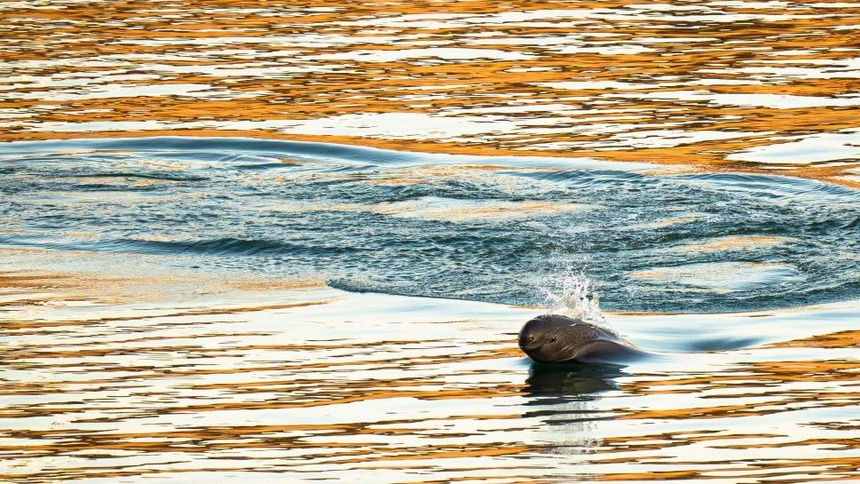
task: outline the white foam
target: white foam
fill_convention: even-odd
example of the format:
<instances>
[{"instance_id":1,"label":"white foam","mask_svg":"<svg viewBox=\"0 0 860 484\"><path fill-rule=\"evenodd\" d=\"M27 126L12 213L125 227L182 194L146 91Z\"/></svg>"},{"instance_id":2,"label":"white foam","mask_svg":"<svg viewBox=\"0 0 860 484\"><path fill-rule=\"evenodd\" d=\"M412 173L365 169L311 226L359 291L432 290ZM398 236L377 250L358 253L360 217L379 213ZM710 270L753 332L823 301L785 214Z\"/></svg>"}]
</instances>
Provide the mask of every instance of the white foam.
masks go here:
<instances>
[{"instance_id":1,"label":"white foam","mask_svg":"<svg viewBox=\"0 0 860 484\"><path fill-rule=\"evenodd\" d=\"M574 272L568 268L561 276L547 278L547 280L560 281L557 293L548 288L544 288L544 293L550 313L564 315L604 326L606 326L606 321L600 309L600 303L599 294L595 291L593 282L582 273Z\"/></svg>"}]
</instances>

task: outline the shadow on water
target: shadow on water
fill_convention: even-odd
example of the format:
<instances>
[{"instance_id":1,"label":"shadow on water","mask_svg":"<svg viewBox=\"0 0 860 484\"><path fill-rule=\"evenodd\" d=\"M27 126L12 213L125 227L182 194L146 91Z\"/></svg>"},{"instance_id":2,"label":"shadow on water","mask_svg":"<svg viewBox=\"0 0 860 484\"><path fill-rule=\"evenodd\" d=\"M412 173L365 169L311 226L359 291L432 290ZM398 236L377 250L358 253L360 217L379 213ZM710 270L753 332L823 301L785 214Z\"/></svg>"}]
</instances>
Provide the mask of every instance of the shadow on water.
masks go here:
<instances>
[{"instance_id":1,"label":"shadow on water","mask_svg":"<svg viewBox=\"0 0 860 484\"><path fill-rule=\"evenodd\" d=\"M751 337L715 337L695 340L691 341L684 346L684 351L689 352L702 352L723 351L738 350L746 348L754 347L762 341L761 338Z\"/></svg>"},{"instance_id":2,"label":"shadow on water","mask_svg":"<svg viewBox=\"0 0 860 484\"><path fill-rule=\"evenodd\" d=\"M532 363L526 383L526 391L529 395L540 396L555 396L562 397L566 400L570 397L578 397L584 400L592 400L597 398L600 393L620 389L615 379L626 374L623 370L624 367L615 365L598 365L577 363L548 365L536 363Z\"/></svg>"},{"instance_id":3,"label":"shadow on water","mask_svg":"<svg viewBox=\"0 0 860 484\"><path fill-rule=\"evenodd\" d=\"M529 398L522 415L523 419L534 419L540 422L541 435L541 454L562 455L575 459L590 453L596 444L595 436L600 421L614 418L611 412L606 412L599 402L607 392L620 390L620 386L615 380L625 374L622 368L618 366L581 364L547 365L533 363L529 370L529 376L526 381L525 391Z\"/></svg>"}]
</instances>

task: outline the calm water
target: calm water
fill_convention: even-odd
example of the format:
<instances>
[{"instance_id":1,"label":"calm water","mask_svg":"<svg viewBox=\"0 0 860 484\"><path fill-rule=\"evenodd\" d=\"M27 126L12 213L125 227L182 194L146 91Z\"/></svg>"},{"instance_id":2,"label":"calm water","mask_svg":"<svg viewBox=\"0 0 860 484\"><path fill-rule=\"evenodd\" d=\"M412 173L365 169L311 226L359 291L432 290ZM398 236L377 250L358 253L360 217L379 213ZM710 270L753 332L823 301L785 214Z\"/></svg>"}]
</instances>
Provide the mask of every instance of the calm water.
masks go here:
<instances>
[{"instance_id":1,"label":"calm water","mask_svg":"<svg viewBox=\"0 0 860 484\"><path fill-rule=\"evenodd\" d=\"M117 4L48 1L0 3L0 195L0 480L11 482L470 482L493 483L602 481L828 482L860 479L860 47L860 4L825 2L536 2L328 3L273 5L269 2L128 2ZM583 275L593 281L609 325L658 357L625 367L534 368L516 347L515 335L523 322L551 306L575 310Z\"/></svg>"}]
</instances>

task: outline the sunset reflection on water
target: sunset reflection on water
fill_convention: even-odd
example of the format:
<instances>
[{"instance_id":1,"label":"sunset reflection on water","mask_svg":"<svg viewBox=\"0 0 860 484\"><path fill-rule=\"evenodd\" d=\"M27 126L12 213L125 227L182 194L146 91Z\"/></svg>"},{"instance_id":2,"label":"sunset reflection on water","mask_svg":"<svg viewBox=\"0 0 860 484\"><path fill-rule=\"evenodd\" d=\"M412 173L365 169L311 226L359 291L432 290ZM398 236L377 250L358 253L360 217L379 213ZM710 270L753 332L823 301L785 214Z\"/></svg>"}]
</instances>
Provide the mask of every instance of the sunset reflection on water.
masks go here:
<instances>
[{"instance_id":1,"label":"sunset reflection on water","mask_svg":"<svg viewBox=\"0 0 860 484\"><path fill-rule=\"evenodd\" d=\"M3 3L5 48L0 109L5 115L0 140L114 135L118 133L235 135L299 139L308 138L402 149L489 154L533 152L691 165L709 169L768 170L855 185L860 174L857 118L860 63L856 41L860 8L854 3L752 3L719 1L691 4L624 2L544 2L360 3L272 4L248 1L211 4L147 2L112 4L56 1L43 4Z\"/></svg>"},{"instance_id":2,"label":"sunset reflection on water","mask_svg":"<svg viewBox=\"0 0 860 484\"><path fill-rule=\"evenodd\" d=\"M220 291L217 301L200 294L172 303L161 299L142 304L123 294L110 302L60 297L55 288L42 305L31 299L9 297L9 288L51 287L55 277L4 277L6 314L28 318L3 322L3 390L0 399L2 478L16 482L100 482L104 480L182 482L235 477L262 481L347 480L351 482L434 482L444 478L481 482L568 482L572 479L637 481L673 479L743 481L767 477L775 482L851 479L857 473L857 331L836 331L831 338L809 337L808 319L841 321L830 328L849 328L858 305L838 305L782 314L710 315L707 320L721 330L755 336L747 327L782 331L790 340L733 351L687 353L672 351L670 328L688 327L703 316L610 316L616 327L634 340L662 350L663 358L629 367L532 368L515 347L513 331L536 310L469 302L351 294L328 289ZM158 281L137 277L121 286L127 288ZM195 290L201 282L188 280L173 287ZM72 294L76 278L68 278L61 293ZM709 335L687 332L683 339Z\"/></svg>"},{"instance_id":3,"label":"sunset reflection on water","mask_svg":"<svg viewBox=\"0 0 860 484\"><path fill-rule=\"evenodd\" d=\"M186 166L142 149L63 147L0 160L0 175L48 184L39 164L69 168L81 152L119 167L116 172L70 173L66 191L7 187L0 222L0 476L3 482L363 482L374 483L437 482L528 483L587 481L835 482L860 479L860 369L857 301L729 314L608 314L614 329L659 357L627 367L534 368L515 345L518 327L544 308L377 294L357 282L344 291L326 285L326 275L302 266L307 278L211 270L206 256L247 260L216 244L189 263L168 253L171 230L149 238L136 204L183 203L193 215L198 201L217 195L198 189L211 173L196 165L247 162L247 171L218 176L252 194L268 185L372 187L460 189L458 197L420 196L369 201L267 197L207 201L207 214L240 206L267 213L350 217L360 229L372 215L410 223L453 224L455 230L510 223L509 240L536 229L530 222L588 212L573 184L569 201L530 199L516 191L533 185L560 192L563 163L620 162L643 177L722 172L786 174L860 189L860 4L852 2L747 2L537 1L380 2L150 1L97 1L0 2L0 142L174 136L210 137L186 148ZM624 284L669 288L696 305L752 288L782 295L789 282L815 276L818 284L797 288L797 305L821 293L850 294L850 268L860 259L847 240L858 226L847 189L829 194L844 205L815 227L820 212L807 207L823 184L794 184L778 194L737 177L737 196L774 202L752 216L755 232L665 238L665 253L688 261L616 272ZM313 141L436 154L401 166L387 159L357 175L339 158L326 167L326 144L301 157L264 159L246 143L214 160L220 137ZM613 219L613 231L662 240L659 230L708 221L707 208L659 207L660 215ZM40 239L18 226L24 205L35 221L41 205L74 211L91 225L38 227ZM758 228L767 208L794 201L809 224L788 235ZM110 234L150 251L98 246L121 222L137 232ZM810 270L830 249L842 284ZM510 155L557 157L559 166L517 165ZM600 180L602 197L616 198L614 173ZM814 248L808 261L785 261L802 243ZM435 263L432 246L423 249L438 272L472 269ZM448 163L449 153L488 157ZM484 261L518 283L509 266ZM612 260L635 259L625 245ZM178 244L174 250L184 256L199 246ZM291 166L295 171L264 171L267 165ZM486 296L481 286L456 296ZM493 196L466 198L482 186ZM174 139L148 138L143 143L179 143ZM109 201L116 213L94 215ZM580 226L560 235L575 240Z\"/></svg>"}]
</instances>

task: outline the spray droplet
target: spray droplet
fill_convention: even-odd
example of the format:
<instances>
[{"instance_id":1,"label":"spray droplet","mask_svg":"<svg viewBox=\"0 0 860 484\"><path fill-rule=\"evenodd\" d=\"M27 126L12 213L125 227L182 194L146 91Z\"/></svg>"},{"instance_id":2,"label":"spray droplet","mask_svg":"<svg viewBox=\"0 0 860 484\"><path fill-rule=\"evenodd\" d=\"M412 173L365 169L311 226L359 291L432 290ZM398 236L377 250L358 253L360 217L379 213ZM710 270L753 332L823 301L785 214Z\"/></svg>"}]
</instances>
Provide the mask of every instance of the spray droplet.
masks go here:
<instances>
[{"instance_id":1,"label":"spray droplet","mask_svg":"<svg viewBox=\"0 0 860 484\"><path fill-rule=\"evenodd\" d=\"M557 282L556 287L543 289L545 299L551 313L560 314L592 323L606 326L605 318L602 314L599 305L599 295L594 289L593 282L586 277L583 273L567 270L559 277L551 279Z\"/></svg>"}]
</instances>

